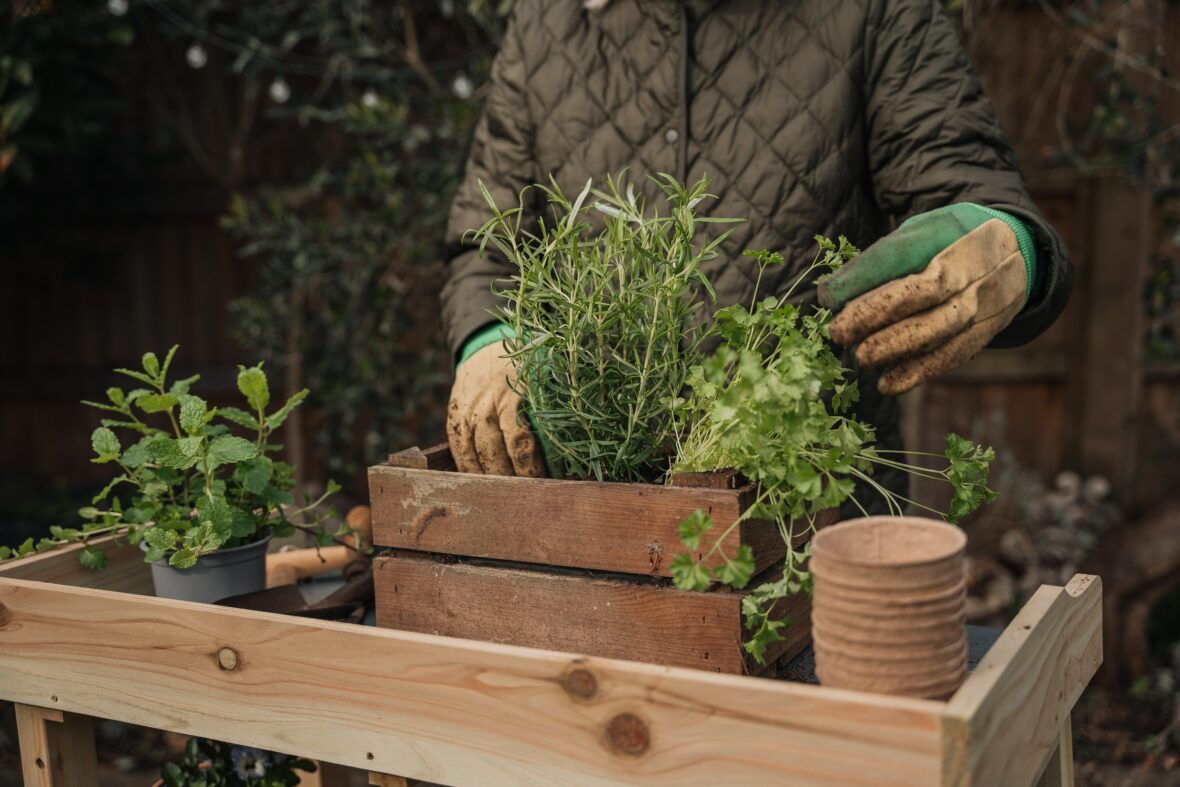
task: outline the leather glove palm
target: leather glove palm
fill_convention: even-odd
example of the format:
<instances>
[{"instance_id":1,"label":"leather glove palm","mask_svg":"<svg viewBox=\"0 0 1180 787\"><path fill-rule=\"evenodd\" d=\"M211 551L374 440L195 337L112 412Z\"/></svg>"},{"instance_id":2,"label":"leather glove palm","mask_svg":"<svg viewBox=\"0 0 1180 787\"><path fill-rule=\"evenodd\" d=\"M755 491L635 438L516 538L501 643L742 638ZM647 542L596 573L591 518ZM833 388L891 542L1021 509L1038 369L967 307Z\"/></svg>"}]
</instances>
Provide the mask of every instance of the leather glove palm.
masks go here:
<instances>
[{"instance_id":1,"label":"leather glove palm","mask_svg":"<svg viewBox=\"0 0 1180 787\"><path fill-rule=\"evenodd\" d=\"M523 415L523 400L512 388L515 378L515 370L510 360L504 357L505 348L501 340L477 350L458 367L448 407L447 432L452 454L460 472L538 477L545 476L545 466L540 448Z\"/></svg>"},{"instance_id":2,"label":"leather glove palm","mask_svg":"<svg viewBox=\"0 0 1180 787\"><path fill-rule=\"evenodd\" d=\"M887 367L877 383L882 394L898 395L965 362L982 350L1023 309L1030 287L1032 244L1026 229L1023 243L1008 221L988 217L997 213L971 204L959 204L915 217L819 283L819 302L827 308L841 309L829 328L833 341L846 346L856 345L856 360L865 368Z\"/></svg>"}]
</instances>

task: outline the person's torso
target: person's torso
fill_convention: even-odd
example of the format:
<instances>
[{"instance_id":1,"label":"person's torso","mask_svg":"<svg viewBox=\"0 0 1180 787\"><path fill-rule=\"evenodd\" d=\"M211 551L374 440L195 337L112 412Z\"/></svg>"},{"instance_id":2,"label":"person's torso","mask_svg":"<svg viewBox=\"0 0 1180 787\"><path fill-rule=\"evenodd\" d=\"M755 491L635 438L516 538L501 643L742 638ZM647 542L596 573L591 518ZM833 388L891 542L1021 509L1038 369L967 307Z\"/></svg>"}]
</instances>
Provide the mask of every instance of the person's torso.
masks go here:
<instances>
[{"instance_id":1,"label":"person's torso","mask_svg":"<svg viewBox=\"0 0 1180 787\"><path fill-rule=\"evenodd\" d=\"M538 180L552 174L564 191L577 194L587 179L623 172L652 200L660 191L647 177L664 171L687 183L707 175L715 201L700 207L710 215L746 219L742 225L701 225L705 234L734 229L722 255L708 263L705 271L718 290L719 305L746 300L753 286L754 264L740 256L745 248L782 251L789 263L763 284L764 294L783 290L815 255L814 235L845 235L864 248L887 229L873 197L866 153L862 49L863 7L858 3L770 0L613 0L601 11L587 12L574 0L542 2L522 29Z\"/></svg>"}]
</instances>

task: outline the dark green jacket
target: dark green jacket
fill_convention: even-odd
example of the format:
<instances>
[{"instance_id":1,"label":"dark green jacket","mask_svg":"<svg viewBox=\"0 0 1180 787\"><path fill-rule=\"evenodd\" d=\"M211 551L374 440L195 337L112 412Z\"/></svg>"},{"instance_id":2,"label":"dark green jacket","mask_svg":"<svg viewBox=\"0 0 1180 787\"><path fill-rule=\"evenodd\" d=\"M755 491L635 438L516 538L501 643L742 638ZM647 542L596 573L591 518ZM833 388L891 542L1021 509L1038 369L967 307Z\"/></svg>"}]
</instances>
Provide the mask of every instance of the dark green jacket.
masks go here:
<instances>
[{"instance_id":1,"label":"dark green jacket","mask_svg":"<svg viewBox=\"0 0 1180 787\"><path fill-rule=\"evenodd\" d=\"M519 0L493 71L485 113L474 138L466 175L453 204L448 234L453 246L442 297L444 329L453 350L491 317L493 282L511 273L502 260L461 246L463 233L489 218L475 180L483 180L501 207L515 206L522 187L553 175L566 194L576 194L587 180L623 170L653 199L658 192L645 176L666 171L687 182L706 174L718 199L706 207L711 215L743 218L723 255L705 266L722 305L750 298L754 266L739 255L746 248L778 250L793 262L763 292L785 286L814 257L814 235L845 235L863 249L907 216L957 202L974 202L1009 212L1033 227L1037 245L1038 278L1028 306L994 342L995 347L1023 344L1042 332L1060 313L1070 289L1070 265L1061 240L1032 204L1013 154L950 23L935 0L612 0L603 10L586 11L578 0ZM876 395L872 378L862 375L862 415L877 423L882 444L896 444L897 405Z\"/></svg>"}]
</instances>

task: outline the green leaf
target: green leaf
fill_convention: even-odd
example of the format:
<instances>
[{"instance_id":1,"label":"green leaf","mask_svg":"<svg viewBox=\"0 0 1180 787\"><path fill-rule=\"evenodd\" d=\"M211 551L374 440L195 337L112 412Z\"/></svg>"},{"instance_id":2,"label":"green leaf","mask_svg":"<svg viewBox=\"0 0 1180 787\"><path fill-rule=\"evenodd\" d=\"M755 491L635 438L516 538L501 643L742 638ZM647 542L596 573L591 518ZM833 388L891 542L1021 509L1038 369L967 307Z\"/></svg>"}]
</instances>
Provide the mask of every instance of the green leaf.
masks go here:
<instances>
[{"instance_id":1,"label":"green leaf","mask_svg":"<svg viewBox=\"0 0 1180 787\"><path fill-rule=\"evenodd\" d=\"M299 406L307 397L309 393L308 389L303 389L290 397L284 405L273 413L267 416L267 424L270 429L276 429L280 427L295 408Z\"/></svg>"},{"instance_id":2,"label":"green leaf","mask_svg":"<svg viewBox=\"0 0 1180 787\"><path fill-rule=\"evenodd\" d=\"M166 377L174 357L180 345L173 345L168 352L163 363L160 376L162 382L165 377Z\"/></svg>"},{"instance_id":3,"label":"green leaf","mask_svg":"<svg viewBox=\"0 0 1180 787\"><path fill-rule=\"evenodd\" d=\"M137 398L136 403L141 410L146 413L151 414L169 411L178 404L178 398L171 394L149 394Z\"/></svg>"},{"instance_id":4,"label":"green leaf","mask_svg":"<svg viewBox=\"0 0 1180 787\"><path fill-rule=\"evenodd\" d=\"M83 567L93 570L99 570L106 567L108 560L106 555L101 550L94 546L88 544L83 547L79 554L79 561Z\"/></svg>"},{"instance_id":5,"label":"green leaf","mask_svg":"<svg viewBox=\"0 0 1180 787\"><path fill-rule=\"evenodd\" d=\"M175 568L182 569L190 568L196 564L198 558L196 550L190 547L184 547L173 552L168 561L169 565Z\"/></svg>"},{"instance_id":6,"label":"green leaf","mask_svg":"<svg viewBox=\"0 0 1180 787\"><path fill-rule=\"evenodd\" d=\"M741 545L732 559L727 558L717 570L717 576L718 580L736 589L744 588L753 576L755 568L755 562L753 550L749 545Z\"/></svg>"},{"instance_id":7,"label":"green leaf","mask_svg":"<svg viewBox=\"0 0 1180 787\"><path fill-rule=\"evenodd\" d=\"M0 561L6 560L12 557L13 553L12 549L6 546L0 546Z\"/></svg>"},{"instance_id":8,"label":"green leaf","mask_svg":"<svg viewBox=\"0 0 1180 787\"><path fill-rule=\"evenodd\" d=\"M142 357L142 365L145 372L154 379L158 379L160 372L160 365L156 355L151 352L147 352Z\"/></svg>"},{"instance_id":9,"label":"green leaf","mask_svg":"<svg viewBox=\"0 0 1180 787\"><path fill-rule=\"evenodd\" d=\"M178 396L178 397L188 393L192 385L196 382L200 380L200 375L196 374L186 378L174 381L169 388L169 393Z\"/></svg>"},{"instance_id":10,"label":"green leaf","mask_svg":"<svg viewBox=\"0 0 1180 787\"><path fill-rule=\"evenodd\" d=\"M185 454L177 440L157 437L146 445L146 452L153 462L167 468L178 469L186 469L195 465L199 461L197 457Z\"/></svg>"},{"instance_id":11,"label":"green leaf","mask_svg":"<svg viewBox=\"0 0 1180 787\"><path fill-rule=\"evenodd\" d=\"M709 571L698 563L690 553L680 553L674 557L669 566L673 581L676 587L683 590L703 591L707 589L713 580Z\"/></svg>"},{"instance_id":12,"label":"green leaf","mask_svg":"<svg viewBox=\"0 0 1180 787\"><path fill-rule=\"evenodd\" d=\"M700 541L703 534L714 526L713 518L703 510L698 508L678 524L678 532L681 542L690 549L696 550L700 548Z\"/></svg>"},{"instance_id":13,"label":"green leaf","mask_svg":"<svg viewBox=\"0 0 1180 787\"><path fill-rule=\"evenodd\" d=\"M112 430L106 427L98 427L92 434L92 447L97 458L93 460L97 463L109 462L119 458L123 449L118 438Z\"/></svg>"},{"instance_id":14,"label":"green leaf","mask_svg":"<svg viewBox=\"0 0 1180 787\"><path fill-rule=\"evenodd\" d=\"M256 457L258 453L256 445L248 440L237 436L229 435L223 435L214 439L209 445L207 455L211 464L218 465L240 462Z\"/></svg>"},{"instance_id":15,"label":"green leaf","mask_svg":"<svg viewBox=\"0 0 1180 787\"><path fill-rule=\"evenodd\" d=\"M182 393L179 397L180 403L180 426L191 436L202 434L208 421L208 410L206 402L202 398Z\"/></svg>"},{"instance_id":16,"label":"green leaf","mask_svg":"<svg viewBox=\"0 0 1180 787\"><path fill-rule=\"evenodd\" d=\"M243 410L233 407L220 407L215 410L216 415L230 422L252 430L257 430L259 425L255 417Z\"/></svg>"},{"instance_id":17,"label":"green leaf","mask_svg":"<svg viewBox=\"0 0 1180 787\"><path fill-rule=\"evenodd\" d=\"M262 456L243 461L236 466L233 477L248 491L253 494L260 495L264 492L274 475L274 467L273 462L269 457Z\"/></svg>"},{"instance_id":18,"label":"green leaf","mask_svg":"<svg viewBox=\"0 0 1180 787\"><path fill-rule=\"evenodd\" d=\"M30 537L17 546L15 551L17 557L23 557L33 553L35 549L35 544L33 538Z\"/></svg>"},{"instance_id":19,"label":"green leaf","mask_svg":"<svg viewBox=\"0 0 1180 787\"><path fill-rule=\"evenodd\" d=\"M250 368L239 366L239 373L237 383L239 390L246 398L251 407L256 411L264 411L269 403L270 397L267 379L260 365Z\"/></svg>"}]
</instances>

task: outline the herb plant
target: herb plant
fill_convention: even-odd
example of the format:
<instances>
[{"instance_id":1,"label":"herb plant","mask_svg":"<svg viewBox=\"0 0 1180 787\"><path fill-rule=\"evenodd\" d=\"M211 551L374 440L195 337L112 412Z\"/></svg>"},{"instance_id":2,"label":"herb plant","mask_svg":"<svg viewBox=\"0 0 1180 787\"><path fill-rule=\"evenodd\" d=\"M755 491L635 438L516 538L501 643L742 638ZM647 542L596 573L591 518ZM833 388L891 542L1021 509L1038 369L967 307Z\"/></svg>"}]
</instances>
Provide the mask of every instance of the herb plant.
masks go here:
<instances>
[{"instance_id":1,"label":"herb plant","mask_svg":"<svg viewBox=\"0 0 1180 787\"><path fill-rule=\"evenodd\" d=\"M938 513L879 484L871 477L875 467L887 467L951 483L955 494L946 517L953 522L995 496L987 486L987 469L995 454L955 435L948 435L944 470L905 463L899 452L876 450L874 429L847 414L858 395L857 383L832 351L828 334L831 312L817 307L809 315L789 300L798 286L817 272L834 269L859 252L844 237L835 242L818 236L819 250L811 265L783 296L758 299L757 290L749 307L737 305L719 309L710 333L719 339L719 347L702 363L689 370L686 394L671 401L677 426L677 454L671 472L737 469L755 486L755 500L729 528L754 517L776 523L789 550L781 579L754 588L743 601L744 620L751 635L745 647L760 660L767 645L779 639L787 621L773 619L770 609L778 598L810 589L810 578L805 569L806 547L797 552L792 547L798 527L813 530L816 515L849 499L864 513L864 505L856 498L856 481L883 497L890 512L901 515L904 503ZM678 587L702 590L715 580L743 588L752 578L755 558L747 545L732 555L722 553L720 538L698 563L688 552L677 555L671 566ZM690 549L698 550L702 535L715 523L700 509L680 524L681 541ZM746 252L759 264L759 283L766 268L784 262L777 252Z\"/></svg>"},{"instance_id":2,"label":"herb plant","mask_svg":"<svg viewBox=\"0 0 1180 787\"><path fill-rule=\"evenodd\" d=\"M199 376L169 382L168 372L177 349L174 345L162 362L151 351L142 357L142 370L115 370L141 385L129 391L114 386L106 391L108 402L83 402L108 414L92 434L93 462L117 467L117 474L80 514L86 522L79 527L52 527L49 536L35 543L31 538L16 548L0 547L0 560L76 542L87 544L79 553L82 565L96 570L106 565L106 555L87 541L102 534L123 533L131 544L146 544L145 562L154 562L167 556L169 564L180 569L193 566L202 555L260 540L269 534L288 535L298 528L313 533L319 546L352 532L346 523L333 535L322 526L335 513L320 507L339 488L331 481L322 496L295 507L293 466L271 457L282 448L270 441L273 434L309 394L303 389L272 410L267 378L261 366L239 367L237 386L249 408L213 407L189 391ZM134 442L124 443L115 430L130 434Z\"/></svg>"},{"instance_id":3,"label":"herb plant","mask_svg":"<svg viewBox=\"0 0 1180 787\"><path fill-rule=\"evenodd\" d=\"M666 403L684 387L688 370L700 360L703 334L697 314L714 290L701 272L701 263L715 256L727 233L703 245L695 239L698 225L727 220L697 216L694 208L709 196L704 178L688 189L664 174L658 181L667 199L668 213L648 215L645 201L609 178L606 190L593 190L590 181L571 204L557 185L539 186L551 209L551 220L541 219L536 231L522 227L522 207L501 211L485 188L483 192L494 217L474 233L483 251L490 242L517 268L500 317L516 334L505 343L517 373L517 384L545 446L547 460L557 475L603 480L652 481L666 470L673 425ZM582 213L590 208L601 213L606 228L597 234Z\"/></svg>"}]
</instances>

